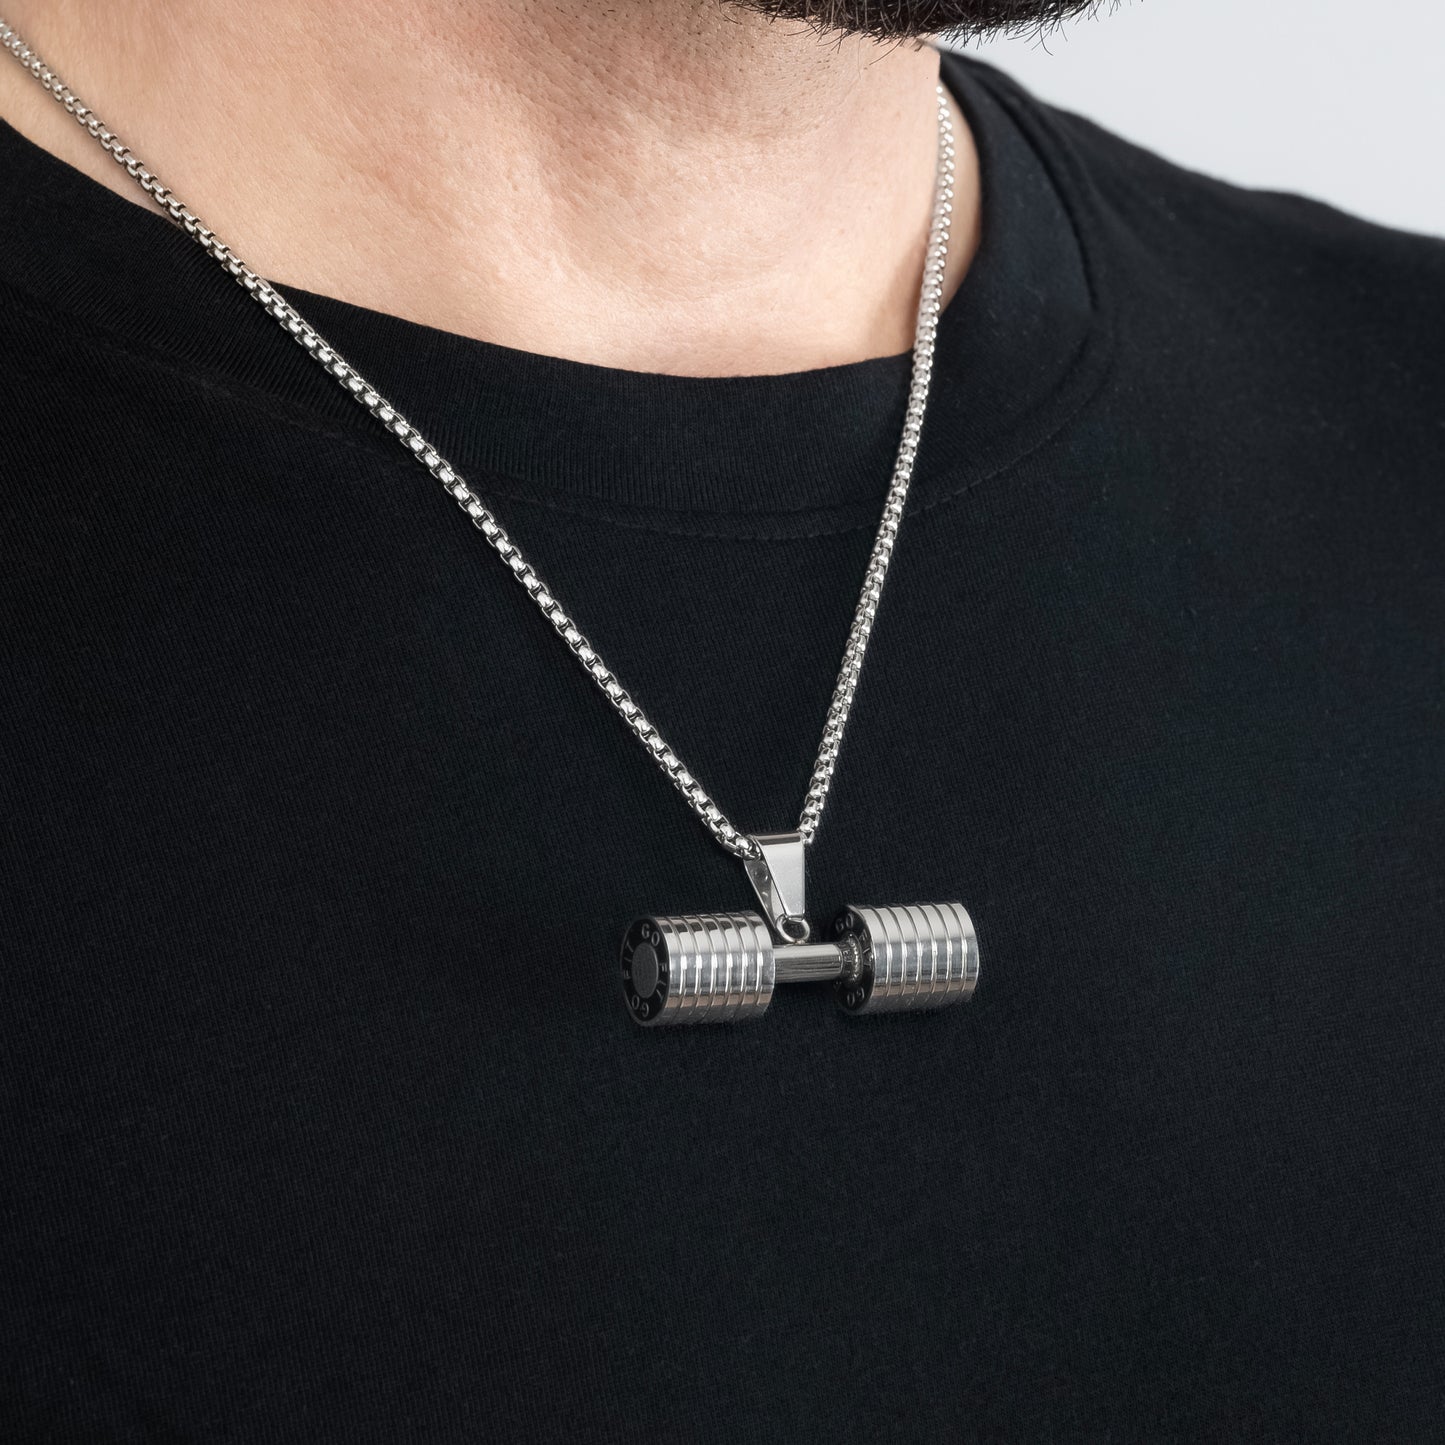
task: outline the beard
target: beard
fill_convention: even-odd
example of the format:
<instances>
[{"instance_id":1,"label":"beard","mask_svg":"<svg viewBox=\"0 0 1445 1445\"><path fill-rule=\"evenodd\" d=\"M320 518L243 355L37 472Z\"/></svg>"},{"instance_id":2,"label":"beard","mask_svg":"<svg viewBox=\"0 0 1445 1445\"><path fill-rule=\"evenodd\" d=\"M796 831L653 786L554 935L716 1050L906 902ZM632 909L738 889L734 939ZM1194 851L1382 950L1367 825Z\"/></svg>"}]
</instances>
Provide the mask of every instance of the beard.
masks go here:
<instances>
[{"instance_id":1,"label":"beard","mask_svg":"<svg viewBox=\"0 0 1445 1445\"><path fill-rule=\"evenodd\" d=\"M760 13L775 19L801 22L824 34L868 36L880 40L903 40L945 35L960 40L1041 32L1067 18L1096 8L1102 0L729 0L736 8Z\"/></svg>"}]
</instances>

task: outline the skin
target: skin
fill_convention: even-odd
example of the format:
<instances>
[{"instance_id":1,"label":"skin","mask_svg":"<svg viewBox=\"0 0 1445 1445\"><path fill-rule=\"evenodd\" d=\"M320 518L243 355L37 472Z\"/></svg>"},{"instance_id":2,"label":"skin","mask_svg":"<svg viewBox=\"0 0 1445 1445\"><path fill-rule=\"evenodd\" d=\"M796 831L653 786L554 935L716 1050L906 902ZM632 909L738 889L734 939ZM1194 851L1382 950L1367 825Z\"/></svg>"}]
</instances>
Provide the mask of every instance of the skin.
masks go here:
<instances>
[{"instance_id":1,"label":"skin","mask_svg":"<svg viewBox=\"0 0 1445 1445\"><path fill-rule=\"evenodd\" d=\"M832 31L717 0L421 0L403 7L372 0L295 0L260 8L223 0L4 0L0 13L203 219L268 278L502 345L610 367L696 376L784 373L896 354L910 349L932 198L938 53L924 40ZM0 115L28 138L130 200L149 205L141 191L19 66L0 54ZM954 294L976 250L980 227L977 155L965 120L954 107L957 178L944 303Z\"/></svg>"}]
</instances>

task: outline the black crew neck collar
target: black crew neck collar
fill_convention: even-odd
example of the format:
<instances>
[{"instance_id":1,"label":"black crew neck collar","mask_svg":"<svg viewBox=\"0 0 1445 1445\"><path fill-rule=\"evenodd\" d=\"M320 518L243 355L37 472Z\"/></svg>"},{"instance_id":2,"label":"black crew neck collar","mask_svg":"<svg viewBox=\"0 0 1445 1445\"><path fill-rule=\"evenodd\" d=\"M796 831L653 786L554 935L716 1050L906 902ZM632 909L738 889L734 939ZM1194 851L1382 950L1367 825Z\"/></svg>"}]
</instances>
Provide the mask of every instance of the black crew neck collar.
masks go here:
<instances>
[{"instance_id":1,"label":"black crew neck collar","mask_svg":"<svg viewBox=\"0 0 1445 1445\"><path fill-rule=\"evenodd\" d=\"M700 378L599 367L468 338L294 287L284 288L308 319L411 418L462 472L491 492L672 514L763 514L826 528L860 525L873 514L888 486L906 408L910 353L787 374ZM1103 352L1104 318L1097 258L1090 253L1085 190L1038 110L1015 84L982 61L944 51L940 70L973 130L982 169L982 239L973 263L939 322L933 380L910 504L915 511L1001 470L1049 434L1082 399ZM0 190L0 279L47 309L104 332L107 344L160 351L221 385L262 388L309 420L354 428L383 447L396 447L180 230L45 151L0 120L0 155L8 181Z\"/></svg>"}]
</instances>

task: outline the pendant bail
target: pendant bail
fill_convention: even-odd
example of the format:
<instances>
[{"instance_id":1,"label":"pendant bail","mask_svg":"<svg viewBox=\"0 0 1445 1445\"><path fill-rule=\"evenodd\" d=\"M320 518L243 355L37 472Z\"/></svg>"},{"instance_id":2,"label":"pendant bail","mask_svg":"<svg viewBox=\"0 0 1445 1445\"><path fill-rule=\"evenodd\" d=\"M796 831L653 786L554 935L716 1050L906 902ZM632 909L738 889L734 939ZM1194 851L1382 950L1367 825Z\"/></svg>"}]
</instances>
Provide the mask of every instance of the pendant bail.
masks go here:
<instances>
[{"instance_id":1,"label":"pendant bail","mask_svg":"<svg viewBox=\"0 0 1445 1445\"><path fill-rule=\"evenodd\" d=\"M751 835L761 851L761 857L743 859L746 873L773 928L783 941L794 944L806 941L811 931L806 917L804 843L802 833L796 832Z\"/></svg>"}]
</instances>

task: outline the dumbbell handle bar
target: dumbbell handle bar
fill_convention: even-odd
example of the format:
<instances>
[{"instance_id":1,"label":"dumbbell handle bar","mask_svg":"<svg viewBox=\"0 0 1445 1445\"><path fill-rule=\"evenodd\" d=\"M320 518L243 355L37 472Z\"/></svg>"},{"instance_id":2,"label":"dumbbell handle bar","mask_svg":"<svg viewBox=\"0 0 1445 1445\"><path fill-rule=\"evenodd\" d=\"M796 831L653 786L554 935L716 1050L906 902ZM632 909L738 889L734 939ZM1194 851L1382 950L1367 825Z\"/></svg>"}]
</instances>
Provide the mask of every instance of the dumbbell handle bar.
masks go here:
<instances>
[{"instance_id":1,"label":"dumbbell handle bar","mask_svg":"<svg viewBox=\"0 0 1445 1445\"><path fill-rule=\"evenodd\" d=\"M819 942L813 943L778 945L774 951L777 983L833 981L842 976L846 963L843 951L837 943Z\"/></svg>"}]
</instances>

